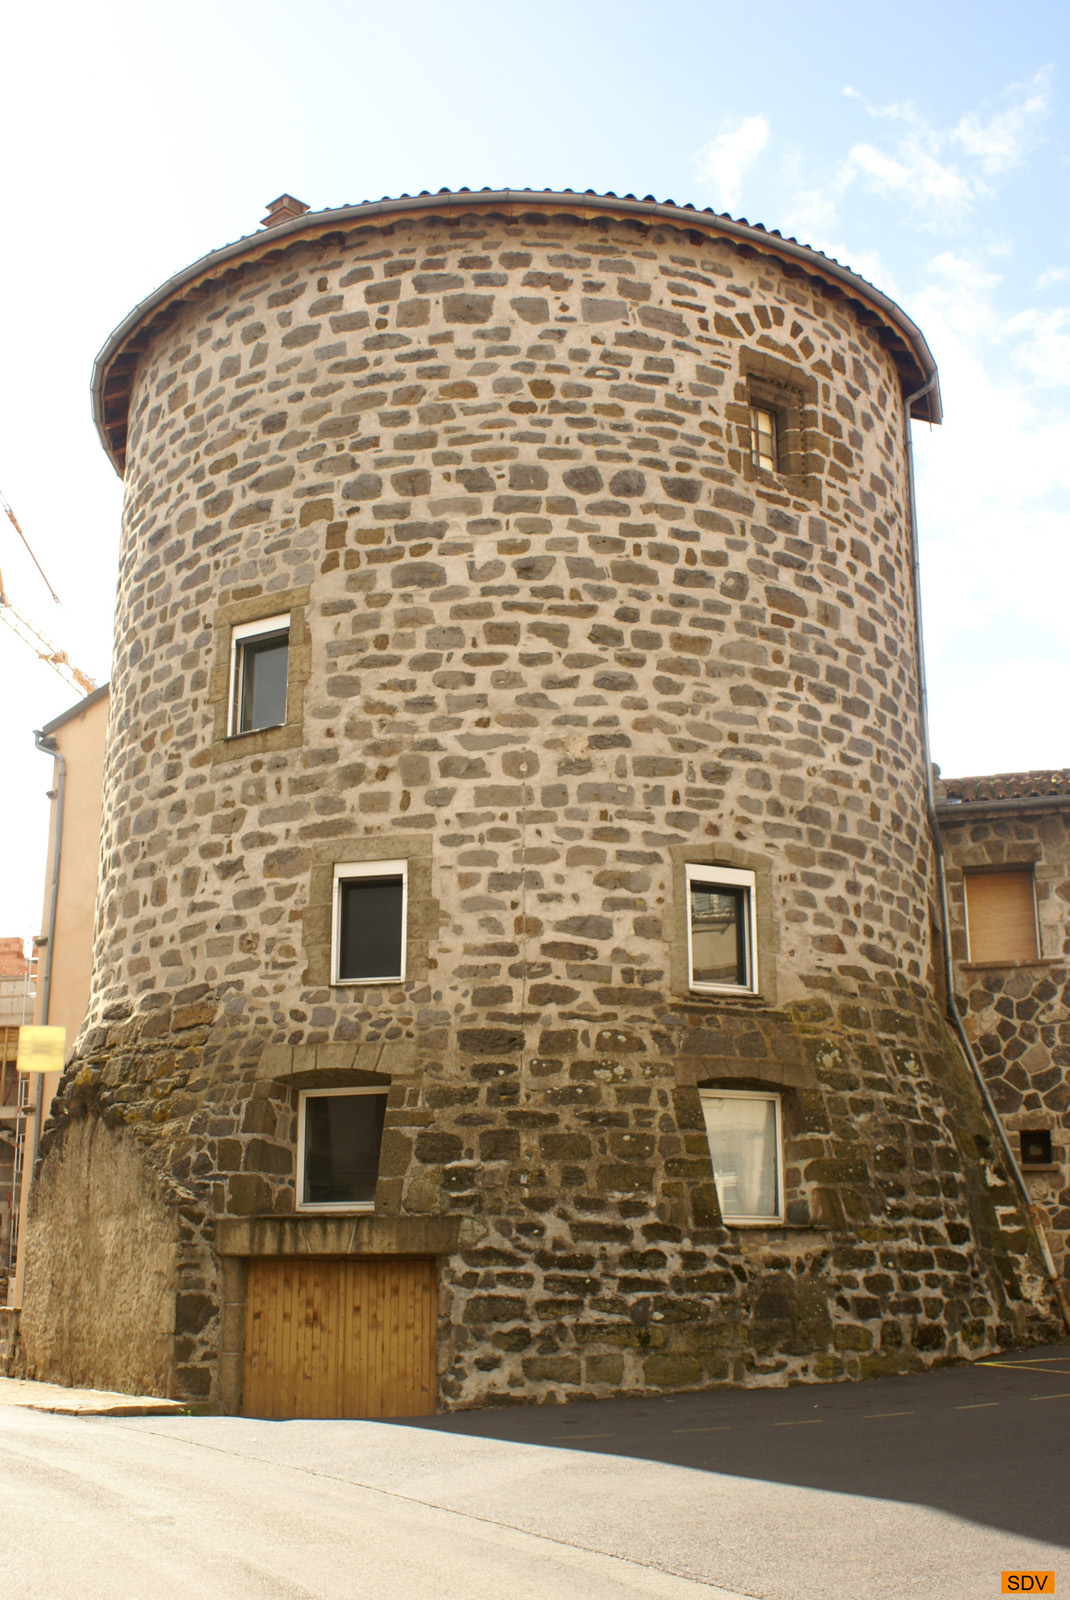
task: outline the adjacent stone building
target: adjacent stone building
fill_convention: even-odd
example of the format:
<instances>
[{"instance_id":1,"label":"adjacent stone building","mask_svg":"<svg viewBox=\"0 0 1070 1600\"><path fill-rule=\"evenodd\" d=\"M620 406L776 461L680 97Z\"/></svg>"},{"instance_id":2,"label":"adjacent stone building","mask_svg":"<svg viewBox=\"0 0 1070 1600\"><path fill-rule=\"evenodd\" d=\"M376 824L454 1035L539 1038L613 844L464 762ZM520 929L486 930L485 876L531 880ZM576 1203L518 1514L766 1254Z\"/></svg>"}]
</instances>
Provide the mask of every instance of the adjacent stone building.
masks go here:
<instances>
[{"instance_id":1,"label":"adjacent stone building","mask_svg":"<svg viewBox=\"0 0 1070 1600\"><path fill-rule=\"evenodd\" d=\"M93 996L86 1028L44 1134L22 1324L28 1372L188 1397L254 1414L364 1414L890 1372L1053 1330L1045 1288L989 1125L942 1012L933 853L925 819L908 460L908 416L940 420L935 368L919 330L873 286L811 249L729 218L632 198L489 192L423 196L314 214L283 196L261 232L198 261L139 305L101 352L95 389L101 435L126 483Z\"/></svg>"},{"instance_id":2,"label":"adjacent stone building","mask_svg":"<svg viewBox=\"0 0 1070 1600\"><path fill-rule=\"evenodd\" d=\"M1047 1219L1049 1240L1064 1276L1070 1248L1070 770L1059 769L950 780L938 784L937 810L948 866L955 987L965 1027L1034 1199Z\"/></svg>"}]
</instances>

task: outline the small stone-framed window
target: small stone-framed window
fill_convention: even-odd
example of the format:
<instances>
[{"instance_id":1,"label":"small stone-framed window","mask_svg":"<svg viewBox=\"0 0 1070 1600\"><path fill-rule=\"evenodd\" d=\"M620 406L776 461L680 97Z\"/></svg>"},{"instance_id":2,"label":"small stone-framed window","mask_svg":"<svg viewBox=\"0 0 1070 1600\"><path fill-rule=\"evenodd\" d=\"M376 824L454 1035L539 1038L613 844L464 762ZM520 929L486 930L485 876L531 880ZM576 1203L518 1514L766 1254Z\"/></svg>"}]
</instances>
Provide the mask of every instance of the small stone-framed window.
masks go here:
<instances>
[{"instance_id":1,"label":"small stone-framed window","mask_svg":"<svg viewBox=\"0 0 1070 1600\"><path fill-rule=\"evenodd\" d=\"M231 737L283 725L286 721L290 625L289 612L258 621L235 626L231 632L230 711L228 732Z\"/></svg>"},{"instance_id":2,"label":"small stone-framed window","mask_svg":"<svg viewBox=\"0 0 1070 1600\"><path fill-rule=\"evenodd\" d=\"M672 863L672 884L661 919L669 951L671 991L697 1004L716 1005L735 1000L750 1006L760 1002L776 1005L779 929L774 907L771 863L763 854L724 840L706 844L693 841L670 844L667 851ZM722 906L722 926L718 929L702 915L716 907L695 897L691 883L727 893L735 906ZM711 942L715 932L719 932L728 981L713 974Z\"/></svg>"},{"instance_id":3,"label":"small stone-framed window","mask_svg":"<svg viewBox=\"0 0 1070 1600\"><path fill-rule=\"evenodd\" d=\"M1020 1157L1023 1167L1043 1165L1048 1166L1053 1163L1052 1136L1050 1130L1023 1130L1019 1132Z\"/></svg>"},{"instance_id":4,"label":"small stone-framed window","mask_svg":"<svg viewBox=\"0 0 1070 1600\"><path fill-rule=\"evenodd\" d=\"M750 476L768 473L779 477L800 475L801 470L800 434L801 424L801 402L798 393L785 384L750 375L747 382L750 424Z\"/></svg>"},{"instance_id":5,"label":"small stone-framed window","mask_svg":"<svg viewBox=\"0 0 1070 1600\"><path fill-rule=\"evenodd\" d=\"M784 1170L780 1095L776 1093L712 1088L699 1090L721 1216L726 1225L774 1225L784 1220Z\"/></svg>"},{"instance_id":6,"label":"small stone-framed window","mask_svg":"<svg viewBox=\"0 0 1070 1600\"><path fill-rule=\"evenodd\" d=\"M410 984L428 980L432 943L438 936L442 913L434 890L432 846L426 834L398 834L387 839L378 833L366 832L313 841L309 848L313 859L308 880L308 902L302 922L302 937L308 961L304 982L318 988L339 986L339 883L354 882L362 876L403 878L401 912L400 966L395 966L394 980L385 976L341 979L342 990L350 984L401 981ZM396 908L398 899L396 886L390 893ZM354 909L360 901L357 889ZM390 912L396 926L396 912Z\"/></svg>"},{"instance_id":7,"label":"small stone-framed window","mask_svg":"<svg viewBox=\"0 0 1070 1600\"><path fill-rule=\"evenodd\" d=\"M818 499L825 462L819 428L818 392L816 381L801 368L763 352L745 348L740 351L740 370L732 401L726 408L726 420L732 425L737 448L730 450L729 465L751 481L777 479L799 494Z\"/></svg>"},{"instance_id":8,"label":"small stone-framed window","mask_svg":"<svg viewBox=\"0 0 1070 1600\"><path fill-rule=\"evenodd\" d=\"M342 1090L329 1088L303 1090L298 1097L298 1171L297 1210L366 1210L373 1209L388 1091L379 1087L356 1087Z\"/></svg>"},{"instance_id":9,"label":"small stone-framed window","mask_svg":"<svg viewBox=\"0 0 1070 1600\"><path fill-rule=\"evenodd\" d=\"M408 864L405 859L337 864L334 870L332 957L332 982L338 985L404 982L406 971Z\"/></svg>"},{"instance_id":10,"label":"small stone-framed window","mask_svg":"<svg viewBox=\"0 0 1070 1600\"><path fill-rule=\"evenodd\" d=\"M277 751L299 748L303 740L304 697L311 666L311 651L306 618L309 601L308 587L259 594L219 607L210 619L213 632L213 659L208 688L208 702L212 712L212 763L235 762Z\"/></svg>"},{"instance_id":11,"label":"small stone-framed window","mask_svg":"<svg viewBox=\"0 0 1070 1600\"><path fill-rule=\"evenodd\" d=\"M700 992L753 994L757 988L758 961L754 871L723 866L702 865L685 863L689 988Z\"/></svg>"}]
</instances>

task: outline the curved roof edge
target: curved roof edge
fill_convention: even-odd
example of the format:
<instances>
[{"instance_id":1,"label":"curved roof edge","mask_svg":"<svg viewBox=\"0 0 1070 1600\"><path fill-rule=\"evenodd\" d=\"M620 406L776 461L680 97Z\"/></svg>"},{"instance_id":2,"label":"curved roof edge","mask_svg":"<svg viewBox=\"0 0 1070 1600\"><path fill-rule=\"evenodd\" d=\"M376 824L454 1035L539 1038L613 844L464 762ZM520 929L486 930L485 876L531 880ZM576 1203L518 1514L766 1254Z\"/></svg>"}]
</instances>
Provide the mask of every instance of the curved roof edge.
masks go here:
<instances>
[{"instance_id":1,"label":"curved roof edge","mask_svg":"<svg viewBox=\"0 0 1070 1600\"><path fill-rule=\"evenodd\" d=\"M361 224L452 210L524 212L534 210L563 213L588 219L603 215L626 219L634 217L729 238L759 254L772 255L860 302L884 327L916 420L940 423L942 414L936 363L920 330L896 303L855 272L819 251L758 225L691 206L588 192L515 190L424 193L308 213L243 237L204 256L171 277L135 307L109 337L95 360L92 383L93 418L104 448L121 476L124 470L128 402L137 359L147 343L152 324L175 303L244 262L281 254L287 246Z\"/></svg>"}]
</instances>

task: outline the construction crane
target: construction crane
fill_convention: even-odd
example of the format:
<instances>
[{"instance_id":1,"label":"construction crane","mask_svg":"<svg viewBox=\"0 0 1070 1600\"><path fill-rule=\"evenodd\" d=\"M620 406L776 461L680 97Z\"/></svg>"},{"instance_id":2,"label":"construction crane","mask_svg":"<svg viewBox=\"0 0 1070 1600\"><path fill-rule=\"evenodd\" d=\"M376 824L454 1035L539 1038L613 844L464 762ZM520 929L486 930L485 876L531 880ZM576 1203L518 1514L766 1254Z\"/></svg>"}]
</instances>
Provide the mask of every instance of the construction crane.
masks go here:
<instances>
[{"instance_id":1,"label":"construction crane","mask_svg":"<svg viewBox=\"0 0 1070 1600\"><path fill-rule=\"evenodd\" d=\"M5 590L2 572L0 572L0 617L24 643L28 645L40 659L46 662L70 685L83 695L89 695L96 687L95 682L76 667L70 660L66 652L58 648L38 627L19 612L12 604ZM5 495L0 489L0 505L17 532L54 601L59 605L59 598L40 565Z\"/></svg>"}]
</instances>

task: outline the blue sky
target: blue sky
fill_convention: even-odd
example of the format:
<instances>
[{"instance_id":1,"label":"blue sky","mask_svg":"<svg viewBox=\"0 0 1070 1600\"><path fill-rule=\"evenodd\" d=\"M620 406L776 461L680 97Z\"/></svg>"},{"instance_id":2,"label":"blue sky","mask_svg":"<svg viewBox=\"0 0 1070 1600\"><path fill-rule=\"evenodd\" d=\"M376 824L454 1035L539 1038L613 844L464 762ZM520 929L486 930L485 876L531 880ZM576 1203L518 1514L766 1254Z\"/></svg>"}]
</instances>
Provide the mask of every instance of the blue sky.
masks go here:
<instances>
[{"instance_id":1,"label":"blue sky","mask_svg":"<svg viewBox=\"0 0 1070 1600\"><path fill-rule=\"evenodd\" d=\"M114 0L90 7L64 3L21 9L7 22L0 132L5 150L0 408L0 482L65 604L57 611L6 524L0 524L0 561L9 594L101 682L107 676L121 489L88 420L90 363L111 328L154 286L192 259L256 227L267 201L285 189L319 208L442 186L595 188L715 207L797 236L856 268L897 300L924 330L940 366L946 416L942 429L914 429L934 755L949 775L1070 764L1070 239L1069 4L1064 0L865 6L768 0L762 5L542 0L542 4L344 0ZM4 821L19 847L0 884L0 933L29 932L40 920L48 762L33 751L31 731L72 703L67 687L0 626Z\"/></svg>"}]
</instances>

